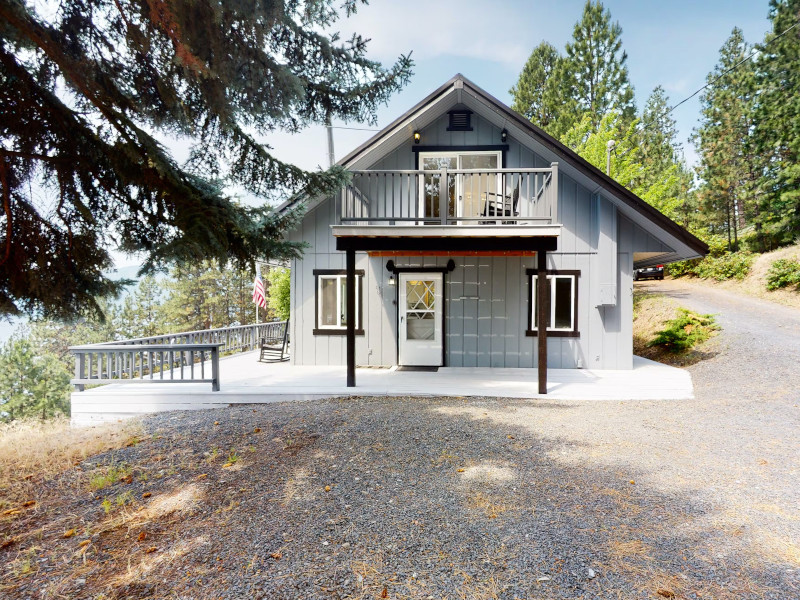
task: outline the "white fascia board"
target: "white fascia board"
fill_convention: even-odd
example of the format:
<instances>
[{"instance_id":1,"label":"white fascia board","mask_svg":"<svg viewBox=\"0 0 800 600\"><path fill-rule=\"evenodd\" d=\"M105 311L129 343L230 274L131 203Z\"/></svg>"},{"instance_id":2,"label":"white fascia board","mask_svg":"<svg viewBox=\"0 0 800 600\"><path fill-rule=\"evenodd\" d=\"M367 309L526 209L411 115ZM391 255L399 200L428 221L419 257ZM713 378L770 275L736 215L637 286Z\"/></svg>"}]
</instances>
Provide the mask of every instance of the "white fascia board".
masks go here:
<instances>
[{"instance_id":1,"label":"white fascia board","mask_svg":"<svg viewBox=\"0 0 800 600\"><path fill-rule=\"evenodd\" d=\"M536 226L514 225L508 225L492 226L488 225L472 226L401 225L387 225L383 226L365 225L332 225L331 229L334 237L380 237L433 238L464 237L471 238L556 237L560 235L562 225L540 225Z\"/></svg>"}]
</instances>

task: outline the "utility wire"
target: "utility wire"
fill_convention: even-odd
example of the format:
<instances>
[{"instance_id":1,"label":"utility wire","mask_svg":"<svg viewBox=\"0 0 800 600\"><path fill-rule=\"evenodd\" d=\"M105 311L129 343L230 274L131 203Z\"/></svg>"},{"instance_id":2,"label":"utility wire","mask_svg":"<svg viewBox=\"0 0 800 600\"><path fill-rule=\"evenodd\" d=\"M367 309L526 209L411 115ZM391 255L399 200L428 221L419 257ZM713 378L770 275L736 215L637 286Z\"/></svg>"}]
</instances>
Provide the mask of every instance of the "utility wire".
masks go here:
<instances>
[{"instance_id":1,"label":"utility wire","mask_svg":"<svg viewBox=\"0 0 800 600\"><path fill-rule=\"evenodd\" d=\"M760 48L755 48L749 55L710 81L686 98L677 103L661 116L666 116L705 89L717 82L723 77L737 68L742 64L748 61L760 51ZM796 22L779 34L767 42L763 47L766 48L775 41L782 37L787 33L798 26L800 22Z\"/></svg>"},{"instance_id":2,"label":"utility wire","mask_svg":"<svg viewBox=\"0 0 800 600\"><path fill-rule=\"evenodd\" d=\"M726 75L733 71L743 64L748 61L754 56L761 51L761 48L755 48L750 54L722 73L667 110L656 118L657 121L669 115L677 108L688 101L707 88L714 84ZM800 21L798 21L768 41L762 48L766 48L771 44L785 35L790 31L800 25ZM624 153L618 156L615 150L614 154L619 160L636 148L635 146L630 148ZM644 132L648 128L644 128L639 131Z\"/></svg>"},{"instance_id":3,"label":"utility wire","mask_svg":"<svg viewBox=\"0 0 800 600\"><path fill-rule=\"evenodd\" d=\"M342 126L331 126L332 129L343 129L347 130L366 131L370 131L374 132L381 131L381 129L365 128L352 127Z\"/></svg>"}]
</instances>

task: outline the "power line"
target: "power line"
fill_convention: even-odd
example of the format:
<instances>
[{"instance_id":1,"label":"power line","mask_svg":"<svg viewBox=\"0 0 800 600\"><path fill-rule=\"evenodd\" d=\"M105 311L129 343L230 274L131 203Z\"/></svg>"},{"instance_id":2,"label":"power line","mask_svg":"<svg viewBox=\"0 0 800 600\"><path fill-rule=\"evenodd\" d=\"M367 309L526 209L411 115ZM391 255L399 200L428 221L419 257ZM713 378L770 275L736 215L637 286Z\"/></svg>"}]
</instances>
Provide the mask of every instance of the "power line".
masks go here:
<instances>
[{"instance_id":1,"label":"power line","mask_svg":"<svg viewBox=\"0 0 800 600\"><path fill-rule=\"evenodd\" d=\"M756 47L748 56L744 58L712 80L710 81L687 97L679 102L662 115L662 117L667 115L705 89L717 82L723 77L737 68L749 60L761 50ZM800 24L800 22L795 22L795 23L769 41L763 46L766 48L775 41L780 38Z\"/></svg>"},{"instance_id":2,"label":"power line","mask_svg":"<svg viewBox=\"0 0 800 600\"><path fill-rule=\"evenodd\" d=\"M374 132L381 131L381 129L365 128L352 127L342 126L331 126L332 129L343 129L347 130L366 131L370 131Z\"/></svg>"},{"instance_id":3,"label":"power line","mask_svg":"<svg viewBox=\"0 0 800 600\"><path fill-rule=\"evenodd\" d=\"M726 75L733 71L756 55L761 49L756 47L750 54L732 66L679 102L657 117L655 122L669 115L677 108L688 101L707 88L714 84ZM785 35L790 31L800 25L800 21L798 21L764 44L763 48L767 48L771 44ZM618 155L614 152L619 160L636 148L635 146L626 151L622 155ZM642 132L647 131L647 126L639 130Z\"/></svg>"}]
</instances>

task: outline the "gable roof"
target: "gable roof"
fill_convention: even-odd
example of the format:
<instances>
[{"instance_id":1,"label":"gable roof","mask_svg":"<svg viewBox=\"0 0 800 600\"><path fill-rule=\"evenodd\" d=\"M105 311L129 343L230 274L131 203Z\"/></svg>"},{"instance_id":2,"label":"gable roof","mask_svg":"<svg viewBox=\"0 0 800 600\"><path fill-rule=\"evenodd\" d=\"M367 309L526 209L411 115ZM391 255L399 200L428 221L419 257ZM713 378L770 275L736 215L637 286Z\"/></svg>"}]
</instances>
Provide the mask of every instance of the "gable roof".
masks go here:
<instances>
[{"instance_id":1,"label":"gable roof","mask_svg":"<svg viewBox=\"0 0 800 600\"><path fill-rule=\"evenodd\" d=\"M660 238L667 237L666 243L674 249L672 255L659 257L659 261L679 260L707 254L709 249L707 244L673 221L543 130L462 75L456 75L368 140L341 159L336 163L346 168L356 168L377 150L387 151L403 143L407 143L414 131L419 129L443 113L433 109L438 106L449 108L456 104L461 104L493 114L501 119L505 128L515 130L531 138L549 152L553 161L559 162L559 166L568 165L581 177L594 194L605 190L605 195L627 216L639 224L649 223L667 236L654 234ZM288 203L278 209L288 208Z\"/></svg>"}]
</instances>

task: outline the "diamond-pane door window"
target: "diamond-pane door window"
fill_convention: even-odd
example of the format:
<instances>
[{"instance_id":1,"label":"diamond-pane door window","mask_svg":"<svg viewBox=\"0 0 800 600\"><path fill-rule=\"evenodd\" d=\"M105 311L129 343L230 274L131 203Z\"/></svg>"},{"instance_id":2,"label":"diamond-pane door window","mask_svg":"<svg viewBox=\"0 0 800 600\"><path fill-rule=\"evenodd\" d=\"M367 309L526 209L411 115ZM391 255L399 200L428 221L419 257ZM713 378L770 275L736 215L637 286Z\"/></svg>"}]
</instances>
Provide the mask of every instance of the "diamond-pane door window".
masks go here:
<instances>
[{"instance_id":1,"label":"diamond-pane door window","mask_svg":"<svg viewBox=\"0 0 800 600\"><path fill-rule=\"evenodd\" d=\"M407 340L433 340L435 336L435 281L424 280L422 281L407 281L406 286L406 312Z\"/></svg>"}]
</instances>

